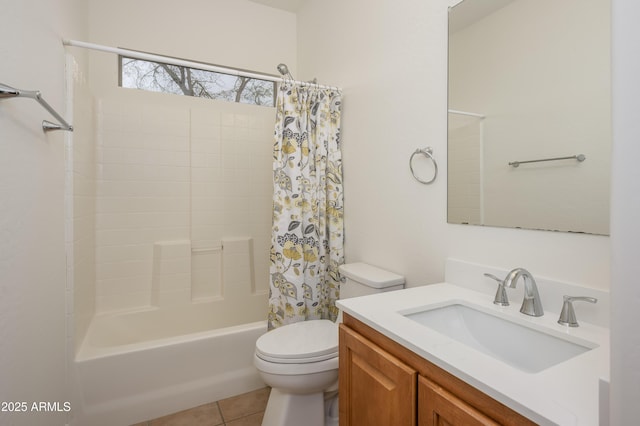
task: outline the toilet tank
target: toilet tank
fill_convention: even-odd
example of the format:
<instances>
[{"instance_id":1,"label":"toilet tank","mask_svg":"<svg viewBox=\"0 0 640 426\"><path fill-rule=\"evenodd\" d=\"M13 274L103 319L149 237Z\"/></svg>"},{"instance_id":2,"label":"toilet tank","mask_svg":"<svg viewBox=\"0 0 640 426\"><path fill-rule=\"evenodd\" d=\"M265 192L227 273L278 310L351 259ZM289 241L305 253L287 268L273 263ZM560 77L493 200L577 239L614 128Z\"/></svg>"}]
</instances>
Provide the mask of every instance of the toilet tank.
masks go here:
<instances>
[{"instance_id":1,"label":"toilet tank","mask_svg":"<svg viewBox=\"0 0 640 426\"><path fill-rule=\"evenodd\" d=\"M340 299L344 299L389 291L398 290L404 288L405 280L403 276L393 273L365 263L352 263L350 264L344 264L339 267L339 271L343 280L340 287Z\"/></svg>"}]
</instances>

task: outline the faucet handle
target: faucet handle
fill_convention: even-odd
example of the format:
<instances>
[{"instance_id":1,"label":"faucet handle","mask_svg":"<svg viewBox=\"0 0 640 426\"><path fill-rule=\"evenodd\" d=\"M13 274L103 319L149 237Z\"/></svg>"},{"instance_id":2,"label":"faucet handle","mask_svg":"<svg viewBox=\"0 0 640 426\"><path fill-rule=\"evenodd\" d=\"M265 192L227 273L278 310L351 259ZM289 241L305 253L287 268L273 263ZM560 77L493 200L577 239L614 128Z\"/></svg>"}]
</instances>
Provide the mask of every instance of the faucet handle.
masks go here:
<instances>
[{"instance_id":1,"label":"faucet handle","mask_svg":"<svg viewBox=\"0 0 640 426\"><path fill-rule=\"evenodd\" d=\"M563 295L563 305L561 313L557 323L571 327L578 327L579 325L576 318L574 307L572 302L577 301L584 301L596 304L597 299L592 297L579 297Z\"/></svg>"},{"instance_id":2,"label":"faucet handle","mask_svg":"<svg viewBox=\"0 0 640 426\"><path fill-rule=\"evenodd\" d=\"M488 277L498 282L498 287L494 299L493 303L500 306L509 306L509 303L505 288L504 281L492 274L488 273L484 273L484 276Z\"/></svg>"}]
</instances>

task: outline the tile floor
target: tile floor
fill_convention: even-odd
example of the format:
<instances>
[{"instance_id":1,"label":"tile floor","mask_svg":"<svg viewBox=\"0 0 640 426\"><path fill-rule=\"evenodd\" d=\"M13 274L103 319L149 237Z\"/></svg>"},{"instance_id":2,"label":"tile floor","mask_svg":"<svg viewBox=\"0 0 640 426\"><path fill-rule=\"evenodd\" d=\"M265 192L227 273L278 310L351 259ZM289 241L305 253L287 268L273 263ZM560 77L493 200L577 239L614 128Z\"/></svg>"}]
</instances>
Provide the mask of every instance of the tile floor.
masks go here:
<instances>
[{"instance_id":1,"label":"tile floor","mask_svg":"<svg viewBox=\"0 0 640 426\"><path fill-rule=\"evenodd\" d=\"M232 397L203 405L159 418L140 423L132 426L260 426L271 388L264 388L255 391Z\"/></svg>"}]
</instances>

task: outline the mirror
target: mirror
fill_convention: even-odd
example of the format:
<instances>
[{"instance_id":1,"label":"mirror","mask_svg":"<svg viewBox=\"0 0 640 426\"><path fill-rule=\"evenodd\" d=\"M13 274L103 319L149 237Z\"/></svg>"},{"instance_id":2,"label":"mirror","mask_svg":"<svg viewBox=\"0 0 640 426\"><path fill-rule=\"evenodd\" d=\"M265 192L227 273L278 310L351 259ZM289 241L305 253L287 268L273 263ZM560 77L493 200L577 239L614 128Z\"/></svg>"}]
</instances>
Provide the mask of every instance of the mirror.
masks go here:
<instances>
[{"instance_id":1,"label":"mirror","mask_svg":"<svg viewBox=\"0 0 640 426\"><path fill-rule=\"evenodd\" d=\"M608 235L611 138L610 0L465 0L450 9L449 17L448 162L448 223L562 231Z\"/></svg>"}]
</instances>

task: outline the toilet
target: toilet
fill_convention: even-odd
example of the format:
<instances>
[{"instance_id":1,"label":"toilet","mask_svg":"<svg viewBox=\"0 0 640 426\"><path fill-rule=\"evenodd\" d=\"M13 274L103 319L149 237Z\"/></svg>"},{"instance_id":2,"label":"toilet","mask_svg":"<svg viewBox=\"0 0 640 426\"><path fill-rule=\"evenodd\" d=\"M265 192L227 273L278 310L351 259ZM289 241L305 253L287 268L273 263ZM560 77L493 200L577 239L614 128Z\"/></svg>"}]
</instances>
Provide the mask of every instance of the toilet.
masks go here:
<instances>
[{"instance_id":1,"label":"toilet","mask_svg":"<svg viewBox=\"0 0 640 426\"><path fill-rule=\"evenodd\" d=\"M264 382L272 388L261 426L337 426L338 332L338 325L328 320L311 320L284 325L265 334L257 340L254 358L254 364ZM345 279L340 288L341 299L402 289L404 285L404 277L364 263L344 264L339 268L341 275Z\"/></svg>"}]
</instances>

